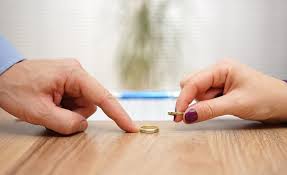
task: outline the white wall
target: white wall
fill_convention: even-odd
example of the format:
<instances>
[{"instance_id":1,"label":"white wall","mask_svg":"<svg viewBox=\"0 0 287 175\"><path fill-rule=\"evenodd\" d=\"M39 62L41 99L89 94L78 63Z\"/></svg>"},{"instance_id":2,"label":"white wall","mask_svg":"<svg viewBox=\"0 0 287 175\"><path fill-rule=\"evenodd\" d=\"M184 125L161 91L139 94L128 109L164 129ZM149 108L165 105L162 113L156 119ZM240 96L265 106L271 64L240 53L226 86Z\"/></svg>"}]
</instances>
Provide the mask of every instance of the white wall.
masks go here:
<instances>
[{"instance_id":1,"label":"white wall","mask_svg":"<svg viewBox=\"0 0 287 175\"><path fill-rule=\"evenodd\" d=\"M278 77L279 78L287 78L287 1L283 0L198 0L192 0L190 1L185 1L186 5L186 23L184 45L185 62L189 64L190 69L196 69L199 67L203 67L217 59L225 57L230 57L235 58L260 70Z\"/></svg>"},{"instance_id":2,"label":"white wall","mask_svg":"<svg viewBox=\"0 0 287 175\"><path fill-rule=\"evenodd\" d=\"M75 0L19 0L0 0L0 33L7 37L11 41L12 41L25 57L30 58L54 58L69 57L78 58L87 70L94 75L109 88L116 88L117 80L115 76L113 60L119 37L119 23L117 20L117 16L120 12L119 6L116 0L87 0L83 1Z\"/></svg>"},{"instance_id":3,"label":"white wall","mask_svg":"<svg viewBox=\"0 0 287 175\"><path fill-rule=\"evenodd\" d=\"M0 0L0 32L16 45L26 58L78 57L85 68L109 89L118 89L118 79L116 74L114 61L117 47L119 43L121 24L120 17L124 12L120 4L121 0L88 0L82 1L74 0ZM216 60L223 57L233 57L260 70L278 77L279 78L287 78L287 1L282 0L178 0L184 13L183 19L184 23L183 31L183 64L179 61L182 70L181 74L187 74L212 63ZM174 84L169 88L173 89L178 86L177 79Z\"/></svg>"}]
</instances>

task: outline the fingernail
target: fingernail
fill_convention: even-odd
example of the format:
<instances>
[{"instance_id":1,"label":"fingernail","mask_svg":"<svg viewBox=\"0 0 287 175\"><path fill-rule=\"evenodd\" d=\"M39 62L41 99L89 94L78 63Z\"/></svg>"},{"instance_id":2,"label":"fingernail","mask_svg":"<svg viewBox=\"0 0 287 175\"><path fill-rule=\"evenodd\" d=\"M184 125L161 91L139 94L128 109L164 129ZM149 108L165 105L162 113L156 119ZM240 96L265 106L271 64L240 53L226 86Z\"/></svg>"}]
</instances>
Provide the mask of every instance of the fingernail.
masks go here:
<instances>
[{"instance_id":1,"label":"fingernail","mask_svg":"<svg viewBox=\"0 0 287 175\"><path fill-rule=\"evenodd\" d=\"M86 130L87 126L87 121L85 120L83 121L81 121L79 128L78 132L79 130L80 132Z\"/></svg>"},{"instance_id":2,"label":"fingernail","mask_svg":"<svg viewBox=\"0 0 287 175\"><path fill-rule=\"evenodd\" d=\"M191 108L187 111L189 112L186 112L184 116L185 118L186 123L190 124L194 122L198 119L198 115L195 109L193 108Z\"/></svg>"}]
</instances>

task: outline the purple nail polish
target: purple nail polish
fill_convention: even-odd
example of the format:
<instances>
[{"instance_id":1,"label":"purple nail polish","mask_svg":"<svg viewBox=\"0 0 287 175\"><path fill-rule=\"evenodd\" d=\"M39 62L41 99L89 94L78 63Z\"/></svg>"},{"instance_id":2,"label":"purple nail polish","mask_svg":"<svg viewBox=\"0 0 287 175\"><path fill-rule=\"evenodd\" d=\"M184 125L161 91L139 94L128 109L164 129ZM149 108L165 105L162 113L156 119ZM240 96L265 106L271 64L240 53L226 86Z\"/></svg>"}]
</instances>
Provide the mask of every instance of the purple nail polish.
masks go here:
<instances>
[{"instance_id":1,"label":"purple nail polish","mask_svg":"<svg viewBox=\"0 0 287 175\"><path fill-rule=\"evenodd\" d=\"M194 122L198 119L198 115L196 111L194 110L196 109L190 108L188 112L186 112L184 116L185 118L186 123L190 124Z\"/></svg>"}]
</instances>

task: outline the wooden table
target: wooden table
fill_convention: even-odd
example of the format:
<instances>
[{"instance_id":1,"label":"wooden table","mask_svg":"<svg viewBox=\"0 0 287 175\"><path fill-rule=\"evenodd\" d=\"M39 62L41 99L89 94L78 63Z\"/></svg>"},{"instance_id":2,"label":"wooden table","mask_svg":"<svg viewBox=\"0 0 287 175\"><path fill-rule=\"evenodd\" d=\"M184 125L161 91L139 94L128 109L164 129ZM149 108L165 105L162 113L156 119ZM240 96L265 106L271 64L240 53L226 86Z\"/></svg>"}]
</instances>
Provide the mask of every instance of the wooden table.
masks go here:
<instances>
[{"instance_id":1,"label":"wooden table","mask_svg":"<svg viewBox=\"0 0 287 175\"><path fill-rule=\"evenodd\" d=\"M160 133L156 134L128 134L123 132L112 122L107 121L99 122L95 121L89 123L89 127L86 132L67 137L63 137L46 130L42 127L38 126L34 126L24 122L19 121L0 110L0 174L27 174L31 175L48 174L80 174L87 175L104 174L137 175L162 174L166 175L181 174L281 174L287 174L287 132L286 125L269 126L254 122L232 119L218 119L192 125L176 124L172 122L150 122L160 126ZM139 125L144 123L138 122Z\"/></svg>"}]
</instances>

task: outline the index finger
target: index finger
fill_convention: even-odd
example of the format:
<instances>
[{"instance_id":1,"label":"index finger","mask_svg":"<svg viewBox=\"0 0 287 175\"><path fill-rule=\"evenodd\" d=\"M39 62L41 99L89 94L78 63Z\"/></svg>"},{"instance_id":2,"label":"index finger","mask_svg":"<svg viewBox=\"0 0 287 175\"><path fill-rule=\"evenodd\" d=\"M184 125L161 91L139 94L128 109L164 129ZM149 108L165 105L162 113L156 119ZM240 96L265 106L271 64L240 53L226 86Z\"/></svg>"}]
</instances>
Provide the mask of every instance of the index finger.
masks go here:
<instances>
[{"instance_id":1,"label":"index finger","mask_svg":"<svg viewBox=\"0 0 287 175\"><path fill-rule=\"evenodd\" d=\"M95 79L91 76L86 73L85 74L78 77L79 78L81 93L84 97L85 98L91 101L96 105L100 107L106 115L116 122L116 123L119 127L125 131L130 132L138 132L138 129L131 119L127 113L122 107L115 97L112 96L110 92L106 89Z\"/></svg>"},{"instance_id":2,"label":"index finger","mask_svg":"<svg viewBox=\"0 0 287 175\"><path fill-rule=\"evenodd\" d=\"M220 88L224 87L228 71L224 66L215 67L211 69L208 69L197 74L193 77L190 78L183 86L179 96L177 99L176 106L176 111L180 112L184 112L186 111L188 107L196 97L198 94L203 93L207 91L211 88ZM180 116L176 116L175 121L178 122L182 120L183 116L179 115Z\"/></svg>"}]
</instances>

